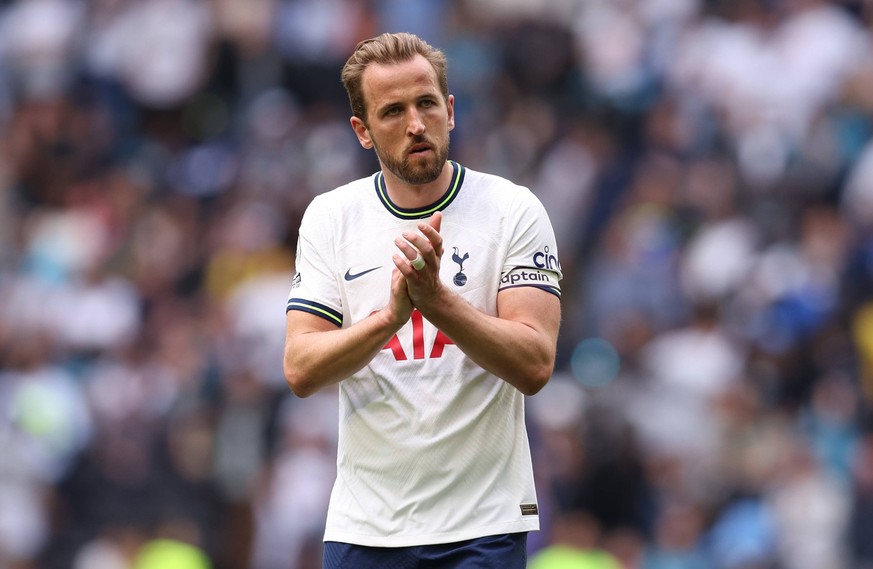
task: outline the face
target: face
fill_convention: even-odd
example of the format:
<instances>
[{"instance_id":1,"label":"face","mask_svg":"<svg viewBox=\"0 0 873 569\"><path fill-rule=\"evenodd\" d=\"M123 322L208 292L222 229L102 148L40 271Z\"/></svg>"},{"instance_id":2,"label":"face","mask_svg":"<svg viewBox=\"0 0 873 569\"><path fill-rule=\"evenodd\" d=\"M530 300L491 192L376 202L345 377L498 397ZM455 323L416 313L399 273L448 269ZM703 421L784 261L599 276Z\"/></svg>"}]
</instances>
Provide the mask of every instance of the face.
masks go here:
<instances>
[{"instance_id":1,"label":"face","mask_svg":"<svg viewBox=\"0 0 873 569\"><path fill-rule=\"evenodd\" d=\"M374 148L383 168L401 180L411 185L424 185L438 178L448 158L449 133L454 127L453 96L444 99L440 90L435 71L421 55L400 64L372 65L364 72L362 85L367 112L367 123L354 116L350 121L363 148Z\"/></svg>"}]
</instances>

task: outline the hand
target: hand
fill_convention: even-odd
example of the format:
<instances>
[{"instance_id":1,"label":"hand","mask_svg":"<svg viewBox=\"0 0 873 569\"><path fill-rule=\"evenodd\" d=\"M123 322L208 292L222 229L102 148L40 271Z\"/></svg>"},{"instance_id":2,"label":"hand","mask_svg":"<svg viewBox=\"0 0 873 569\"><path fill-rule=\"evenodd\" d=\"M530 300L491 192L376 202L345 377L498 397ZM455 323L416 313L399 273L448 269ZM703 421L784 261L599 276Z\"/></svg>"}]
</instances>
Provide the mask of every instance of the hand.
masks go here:
<instances>
[{"instance_id":1,"label":"hand","mask_svg":"<svg viewBox=\"0 0 873 569\"><path fill-rule=\"evenodd\" d=\"M392 278L389 304L383 309L393 325L398 328L407 322L411 316L413 306L407 290L407 282L404 276L397 268L392 271Z\"/></svg>"},{"instance_id":2,"label":"hand","mask_svg":"<svg viewBox=\"0 0 873 569\"><path fill-rule=\"evenodd\" d=\"M436 297L443 285L439 278L441 257L443 250L443 241L440 232L442 217L441 212L437 212L426 222L420 222L418 226L419 232L404 232L402 236L395 239L395 244L402 254L393 254L393 260L396 268L404 277L408 295L413 305L419 307ZM415 269L411 262L420 255L424 262L423 267L419 270Z\"/></svg>"}]
</instances>

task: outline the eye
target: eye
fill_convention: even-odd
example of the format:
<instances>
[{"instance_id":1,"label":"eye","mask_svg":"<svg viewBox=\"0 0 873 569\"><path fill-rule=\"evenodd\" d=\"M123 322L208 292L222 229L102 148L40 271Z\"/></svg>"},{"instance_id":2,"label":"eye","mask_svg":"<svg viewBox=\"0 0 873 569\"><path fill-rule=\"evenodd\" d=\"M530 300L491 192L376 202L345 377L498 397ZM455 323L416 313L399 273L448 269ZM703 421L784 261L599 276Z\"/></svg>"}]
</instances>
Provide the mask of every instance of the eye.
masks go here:
<instances>
[{"instance_id":1,"label":"eye","mask_svg":"<svg viewBox=\"0 0 873 569\"><path fill-rule=\"evenodd\" d=\"M384 116L394 116L399 115L401 111L400 107L393 106L395 107L390 107L384 111Z\"/></svg>"}]
</instances>

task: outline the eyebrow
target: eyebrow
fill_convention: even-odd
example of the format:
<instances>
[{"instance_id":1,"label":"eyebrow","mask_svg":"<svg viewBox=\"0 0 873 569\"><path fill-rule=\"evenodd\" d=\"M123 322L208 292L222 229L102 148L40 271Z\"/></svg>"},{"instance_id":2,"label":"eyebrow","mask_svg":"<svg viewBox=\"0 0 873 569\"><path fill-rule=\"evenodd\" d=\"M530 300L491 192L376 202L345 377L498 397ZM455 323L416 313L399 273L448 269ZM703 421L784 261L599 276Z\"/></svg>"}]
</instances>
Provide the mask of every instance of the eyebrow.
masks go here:
<instances>
[{"instance_id":1,"label":"eyebrow","mask_svg":"<svg viewBox=\"0 0 873 569\"><path fill-rule=\"evenodd\" d=\"M395 100L382 104L384 105L377 106L374 110L378 115L396 106L404 106L405 103L401 100ZM413 101L417 103L426 100L431 100L438 101L443 97L438 93L428 92L419 95L413 98Z\"/></svg>"}]
</instances>

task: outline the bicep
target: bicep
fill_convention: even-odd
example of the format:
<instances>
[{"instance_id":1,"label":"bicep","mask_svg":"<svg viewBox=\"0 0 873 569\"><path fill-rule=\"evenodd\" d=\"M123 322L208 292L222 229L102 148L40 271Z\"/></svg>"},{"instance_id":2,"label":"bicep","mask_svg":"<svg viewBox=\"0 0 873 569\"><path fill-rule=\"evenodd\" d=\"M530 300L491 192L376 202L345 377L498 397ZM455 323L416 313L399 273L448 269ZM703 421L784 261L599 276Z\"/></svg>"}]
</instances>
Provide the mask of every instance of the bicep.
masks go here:
<instances>
[{"instance_id":1,"label":"bicep","mask_svg":"<svg viewBox=\"0 0 873 569\"><path fill-rule=\"evenodd\" d=\"M330 353L324 348L332 343L330 338L325 338L323 334L339 328L336 324L317 315L298 310L289 310L286 314L286 335L284 349L283 367L286 381L293 392L300 397L307 397L333 381L334 376L330 374L329 366L325 365L325 355Z\"/></svg>"},{"instance_id":2,"label":"bicep","mask_svg":"<svg viewBox=\"0 0 873 569\"><path fill-rule=\"evenodd\" d=\"M498 293L497 302L498 317L504 319L524 324L543 336L552 343L556 343L561 320L561 307L560 298L556 295L540 288L528 286L503 289Z\"/></svg>"},{"instance_id":3,"label":"bicep","mask_svg":"<svg viewBox=\"0 0 873 569\"><path fill-rule=\"evenodd\" d=\"M295 337L304 334L314 332L324 332L338 329L337 325L331 321L319 316L299 310L289 310L286 314L286 346Z\"/></svg>"}]
</instances>

